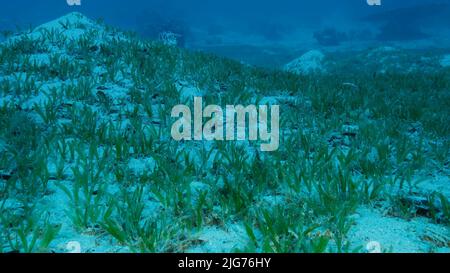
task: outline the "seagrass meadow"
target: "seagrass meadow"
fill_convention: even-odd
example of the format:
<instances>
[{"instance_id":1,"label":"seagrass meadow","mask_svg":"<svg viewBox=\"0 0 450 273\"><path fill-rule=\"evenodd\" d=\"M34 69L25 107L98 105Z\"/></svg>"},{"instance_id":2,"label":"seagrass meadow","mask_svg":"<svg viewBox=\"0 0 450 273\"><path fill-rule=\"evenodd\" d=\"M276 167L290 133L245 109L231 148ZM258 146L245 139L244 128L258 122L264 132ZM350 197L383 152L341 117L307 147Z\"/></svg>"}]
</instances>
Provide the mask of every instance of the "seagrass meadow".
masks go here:
<instances>
[{"instance_id":1,"label":"seagrass meadow","mask_svg":"<svg viewBox=\"0 0 450 273\"><path fill-rule=\"evenodd\" d=\"M330 53L310 52L284 68L262 68L206 53L185 49L156 40L146 40L76 13L71 13L56 20L20 33L8 33L0 46L0 252L70 252L75 241L82 252L369 252L367 244L378 241L382 252L450 252L450 66L443 50L410 50L391 47L377 47L349 53ZM171 136L171 108L179 103L191 105L193 96L201 96L205 104L227 105L280 104L280 143L278 151L260 152L258 141L174 141Z\"/></svg>"}]
</instances>

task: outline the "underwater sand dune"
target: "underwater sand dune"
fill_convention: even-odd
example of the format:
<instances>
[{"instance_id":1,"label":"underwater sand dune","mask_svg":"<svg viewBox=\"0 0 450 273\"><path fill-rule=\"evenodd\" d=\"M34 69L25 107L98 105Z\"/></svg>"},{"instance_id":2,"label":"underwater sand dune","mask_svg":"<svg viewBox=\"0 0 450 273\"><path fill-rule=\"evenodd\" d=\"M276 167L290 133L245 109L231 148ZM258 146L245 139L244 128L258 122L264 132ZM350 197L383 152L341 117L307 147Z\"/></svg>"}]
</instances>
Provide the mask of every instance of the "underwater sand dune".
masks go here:
<instances>
[{"instance_id":1,"label":"underwater sand dune","mask_svg":"<svg viewBox=\"0 0 450 273\"><path fill-rule=\"evenodd\" d=\"M146 41L90 19L79 13L70 14L21 34L14 35L0 45L0 252L300 252L368 252L367 244L377 242L385 252L450 252L450 183L449 176L450 72L447 64L448 52L412 51L385 47L353 53L323 53L316 50L307 53L288 65L285 71L254 67L212 55L180 49L165 41ZM171 108L181 103L190 105L194 96L202 96L206 102L220 105L279 104L281 111L281 137L279 150L269 153L259 152L259 142L184 141L178 143L171 138Z\"/></svg>"}]
</instances>

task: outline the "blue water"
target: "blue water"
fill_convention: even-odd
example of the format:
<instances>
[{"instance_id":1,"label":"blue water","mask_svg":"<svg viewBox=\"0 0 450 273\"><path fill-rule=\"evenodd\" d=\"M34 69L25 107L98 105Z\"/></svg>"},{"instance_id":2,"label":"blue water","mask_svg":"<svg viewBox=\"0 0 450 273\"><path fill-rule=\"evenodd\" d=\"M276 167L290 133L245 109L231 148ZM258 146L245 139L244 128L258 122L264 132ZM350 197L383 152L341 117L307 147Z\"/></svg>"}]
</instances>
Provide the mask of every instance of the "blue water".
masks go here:
<instances>
[{"instance_id":1,"label":"blue water","mask_svg":"<svg viewBox=\"0 0 450 273\"><path fill-rule=\"evenodd\" d=\"M146 25L167 25L168 20L176 25L175 30L181 29L188 44L195 45L200 38L192 34L192 30L204 29L210 36L227 31L241 33L245 35L258 35L273 43L290 36L296 31L306 27L313 32L327 33L331 30L331 34L338 37L342 34L358 40L409 40L431 38L431 34L420 30L423 28L446 31L450 28L450 17L449 0L414 0L406 1L380 0L381 6L369 6L366 0L337 1L323 0L308 1L304 0L281 0L277 1L265 0L234 0L222 1L200 0L130 0L126 1L112 0L81 0L81 6L69 6L66 0L44 0L38 1L26 0L10 1L2 0L0 6L0 29L4 30L37 25L59 17L72 11L78 11L92 18L101 18L107 23L122 28L139 32L144 35L152 35L146 31ZM318 38L320 45L334 45L336 41L323 41ZM355 34L357 28L358 35Z\"/></svg>"}]
</instances>

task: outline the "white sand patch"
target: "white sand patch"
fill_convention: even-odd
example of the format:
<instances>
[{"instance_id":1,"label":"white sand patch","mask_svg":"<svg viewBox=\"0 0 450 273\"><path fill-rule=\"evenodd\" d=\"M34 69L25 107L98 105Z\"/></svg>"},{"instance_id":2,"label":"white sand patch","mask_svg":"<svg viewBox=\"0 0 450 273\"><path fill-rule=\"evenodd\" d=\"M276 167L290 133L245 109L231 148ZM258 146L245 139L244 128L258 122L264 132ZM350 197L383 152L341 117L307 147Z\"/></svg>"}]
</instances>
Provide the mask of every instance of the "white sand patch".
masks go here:
<instances>
[{"instance_id":1,"label":"white sand patch","mask_svg":"<svg viewBox=\"0 0 450 273\"><path fill-rule=\"evenodd\" d=\"M324 72L324 68L323 63L325 56L321 51L315 50L311 50L304 54L299 58L294 60L286 65L285 66L285 70L293 73L303 75L301 74L317 73Z\"/></svg>"},{"instance_id":2,"label":"white sand patch","mask_svg":"<svg viewBox=\"0 0 450 273\"><path fill-rule=\"evenodd\" d=\"M450 54L443 56L441 60L440 61L440 65L443 67L450 67Z\"/></svg>"},{"instance_id":3,"label":"white sand patch","mask_svg":"<svg viewBox=\"0 0 450 273\"><path fill-rule=\"evenodd\" d=\"M201 97L204 95L202 91L199 88L191 86L179 86L181 85L177 86L177 90L178 90L180 94L180 98L182 102L188 101L188 102L192 101L194 97Z\"/></svg>"},{"instance_id":4,"label":"white sand patch","mask_svg":"<svg viewBox=\"0 0 450 273\"><path fill-rule=\"evenodd\" d=\"M353 247L361 246L364 250L369 242L380 242L383 251L398 253L439 252L450 252L450 233L447 227L431 223L428 219L420 217L408 221L404 219L385 216L381 213L373 209L365 208L360 208L353 217L355 221L355 225L350 231L347 237L350 241Z\"/></svg>"},{"instance_id":5,"label":"white sand patch","mask_svg":"<svg viewBox=\"0 0 450 273\"><path fill-rule=\"evenodd\" d=\"M154 170L156 166L156 162L153 158L149 157L147 158L131 158L128 163L128 166L133 173L133 174L138 175L142 175L146 173L152 173Z\"/></svg>"},{"instance_id":6,"label":"white sand patch","mask_svg":"<svg viewBox=\"0 0 450 273\"><path fill-rule=\"evenodd\" d=\"M231 224L224 228L212 227L207 227L203 229L194 236L197 240L202 242L202 244L195 246L188 250L188 252L199 253L224 253L231 252L236 249L243 249L247 244L249 239L246 232L244 227L240 225L236 224Z\"/></svg>"},{"instance_id":7,"label":"white sand patch","mask_svg":"<svg viewBox=\"0 0 450 273\"><path fill-rule=\"evenodd\" d=\"M447 197L448 198L450 198L450 177L438 175L438 176L433 177L422 182L420 182L415 186L419 189L418 190L426 194L430 194L434 192L440 193Z\"/></svg>"},{"instance_id":8,"label":"white sand patch","mask_svg":"<svg viewBox=\"0 0 450 273\"><path fill-rule=\"evenodd\" d=\"M61 228L56 239L50 244L50 249L56 252L62 253L71 252L66 246L71 242L75 242L80 244L81 249L81 253L100 253L129 252L128 248L119 245L114 241L110 235L101 232L97 229L88 229L81 232L75 229L67 213L70 202L68 196L58 187L53 183L49 183L49 190L52 194L46 196L40 200L37 209L46 212L51 223L61 225ZM63 183L72 183L68 181L60 181Z\"/></svg>"},{"instance_id":9,"label":"white sand patch","mask_svg":"<svg viewBox=\"0 0 450 273\"><path fill-rule=\"evenodd\" d=\"M28 35L29 38L33 39L38 39L53 31L57 33L61 33L62 36L68 39L73 39L77 40L88 32L95 30L103 32L104 28L92 20L88 18L82 14L77 12L72 12L55 20L48 22L37 27ZM19 38L22 36L12 37L12 41Z\"/></svg>"}]
</instances>

